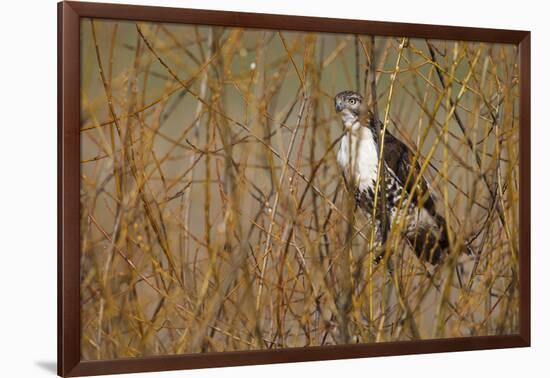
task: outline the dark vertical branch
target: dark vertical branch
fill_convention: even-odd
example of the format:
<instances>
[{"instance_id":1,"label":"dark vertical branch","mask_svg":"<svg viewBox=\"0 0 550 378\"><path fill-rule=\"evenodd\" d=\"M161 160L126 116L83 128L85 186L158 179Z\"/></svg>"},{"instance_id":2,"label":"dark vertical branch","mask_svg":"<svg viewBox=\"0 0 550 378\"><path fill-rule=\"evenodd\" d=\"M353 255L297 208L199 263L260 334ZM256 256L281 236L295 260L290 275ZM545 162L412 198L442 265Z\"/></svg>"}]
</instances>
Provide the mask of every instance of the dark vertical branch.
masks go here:
<instances>
[{"instance_id":1,"label":"dark vertical branch","mask_svg":"<svg viewBox=\"0 0 550 378\"><path fill-rule=\"evenodd\" d=\"M357 93L361 93L361 82L360 78L361 74L360 63L360 58L359 47L360 49L359 37L358 35L354 35L355 39L354 38L355 44L355 79L356 91Z\"/></svg>"},{"instance_id":2,"label":"dark vertical branch","mask_svg":"<svg viewBox=\"0 0 550 378\"><path fill-rule=\"evenodd\" d=\"M378 112L377 102L376 79L376 68L375 45L375 36L370 36L371 43L370 44L370 55L368 72L370 70L371 78L370 82L371 96L371 100L370 104L372 111L371 118L367 121L374 124L378 142L378 151L379 159L383 159L383 156L380 156L381 148L383 142L382 137L381 123ZM380 212L381 227L382 243L386 242L389 225L386 208L386 197L385 164L380 164L380 179L381 183L380 188L380 202L379 200L380 209L376 209Z\"/></svg>"},{"instance_id":3,"label":"dark vertical branch","mask_svg":"<svg viewBox=\"0 0 550 378\"><path fill-rule=\"evenodd\" d=\"M376 70L375 47L375 37L370 35L370 40L369 63L367 69L366 76L370 75L370 106L372 110L373 115L375 119L379 119L379 115L377 105L376 75Z\"/></svg>"},{"instance_id":4,"label":"dark vertical branch","mask_svg":"<svg viewBox=\"0 0 550 378\"><path fill-rule=\"evenodd\" d=\"M322 67L324 56L324 39L321 35L319 42L319 52L317 68L315 71L314 82L314 94L312 97L312 106L313 110L312 119L312 128L309 154L310 166L312 170L315 165L315 152L317 144L316 143L318 132L319 117L318 115L320 111L320 100L321 86L323 66ZM315 228L319 234L320 232L320 222L318 210L318 195L314 192L312 192L313 211ZM323 260L322 247L323 242L320 239L319 244L319 253L321 261Z\"/></svg>"}]
</instances>

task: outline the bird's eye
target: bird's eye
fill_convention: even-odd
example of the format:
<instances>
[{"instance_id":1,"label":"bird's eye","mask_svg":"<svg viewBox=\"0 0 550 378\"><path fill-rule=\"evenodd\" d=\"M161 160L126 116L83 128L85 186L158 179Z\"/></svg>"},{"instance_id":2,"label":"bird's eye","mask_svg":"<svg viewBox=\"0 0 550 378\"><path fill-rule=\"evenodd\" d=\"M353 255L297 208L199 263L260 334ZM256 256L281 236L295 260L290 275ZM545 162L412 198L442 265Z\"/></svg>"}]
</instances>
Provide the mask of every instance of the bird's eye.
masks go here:
<instances>
[{"instance_id":1,"label":"bird's eye","mask_svg":"<svg viewBox=\"0 0 550 378\"><path fill-rule=\"evenodd\" d=\"M353 98L349 100L349 102L351 105L355 105L356 101L356 99L353 99Z\"/></svg>"}]
</instances>

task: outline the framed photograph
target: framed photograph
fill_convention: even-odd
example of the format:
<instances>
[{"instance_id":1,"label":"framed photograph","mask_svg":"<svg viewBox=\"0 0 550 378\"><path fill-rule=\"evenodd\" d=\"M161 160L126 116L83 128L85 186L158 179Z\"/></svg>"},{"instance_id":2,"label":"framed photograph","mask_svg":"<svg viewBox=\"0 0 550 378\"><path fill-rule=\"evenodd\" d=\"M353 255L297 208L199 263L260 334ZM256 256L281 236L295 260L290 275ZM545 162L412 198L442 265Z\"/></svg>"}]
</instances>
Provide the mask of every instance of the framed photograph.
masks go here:
<instances>
[{"instance_id":1,"label":"framed photograph","mask_svg":"<svg viewBox=\"0 0 550 378\"><path fill-rule=\"evenodd\" d=\"M87 375L530 346L530 32L520 31L75 2L59 4L58 56L59 214L58 372L62 377Z\"/></svg>"}]
</instances>

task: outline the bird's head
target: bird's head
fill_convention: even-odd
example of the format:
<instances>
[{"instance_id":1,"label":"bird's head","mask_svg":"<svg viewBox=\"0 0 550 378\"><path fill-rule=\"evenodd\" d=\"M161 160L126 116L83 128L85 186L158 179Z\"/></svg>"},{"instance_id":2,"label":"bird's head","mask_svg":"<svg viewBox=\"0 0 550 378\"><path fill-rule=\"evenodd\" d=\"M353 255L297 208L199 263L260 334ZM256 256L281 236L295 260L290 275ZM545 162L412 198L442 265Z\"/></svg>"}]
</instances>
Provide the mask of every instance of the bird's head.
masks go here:
<instances>
[{"instance_id":1,"label":"bird's head","mask_svg":"<svg viewBox=\"0 0 550 378\"><path fill-rule=\"evenodd\" d=\"M348 112L356 116L359 116L361 110L361 106L363 101L363 97L358 93L350 90L346 90L339 93L334 97L335 107L337 113L343 112L348 113Z\"/></svg>"},{"instance_id":2,"label":"bird's head","mask_svg":"<svg viewBox=\"0 0 550 378\"><path fill-rule=\"evenodd\" d=\"M341 114L342 121L343 125L346 130L355 131L360 127L359 119L363 105L363 98L358 92L347 90L337 94L334 99L336 112Z\"/></svg>"}]
</instances>

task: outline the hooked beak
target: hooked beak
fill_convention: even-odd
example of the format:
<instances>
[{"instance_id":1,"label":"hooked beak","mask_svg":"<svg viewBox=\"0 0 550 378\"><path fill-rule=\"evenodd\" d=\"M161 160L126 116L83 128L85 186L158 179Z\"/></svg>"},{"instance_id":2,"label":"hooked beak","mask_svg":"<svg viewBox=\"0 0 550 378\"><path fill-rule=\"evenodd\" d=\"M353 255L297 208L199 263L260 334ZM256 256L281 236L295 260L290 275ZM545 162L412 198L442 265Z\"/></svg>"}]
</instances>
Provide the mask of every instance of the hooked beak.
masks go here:
<instances>
[{"instance_id":1,"label":"hooked beak","mask_svg":"<svg viewBox=\"0 0 550 378\"><path fill-rule=\"evenodd\" d=\"M337 113L341 112L344 108L343 104L341 102L337 102L335 105L336 111Z\"/></svg>"}]
</instances>

